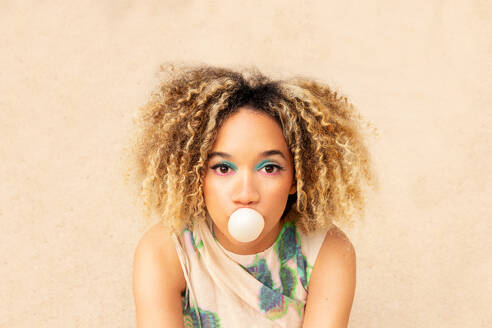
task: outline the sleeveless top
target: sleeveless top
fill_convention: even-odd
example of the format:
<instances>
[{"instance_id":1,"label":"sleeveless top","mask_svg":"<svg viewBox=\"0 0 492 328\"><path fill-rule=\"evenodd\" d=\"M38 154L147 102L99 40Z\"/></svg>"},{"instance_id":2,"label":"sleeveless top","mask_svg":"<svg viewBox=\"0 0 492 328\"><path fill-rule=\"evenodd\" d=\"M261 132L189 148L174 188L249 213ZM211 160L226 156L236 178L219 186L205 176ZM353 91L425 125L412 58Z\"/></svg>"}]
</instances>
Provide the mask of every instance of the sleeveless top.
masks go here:
<instances>
[{"instance_id":1,"label":"sleeveless top","mask_svg":"<svg viewBox=\"0 0 492 328\"><path fill-rule=\"evenodd\" d=\"M303 319L311 272L327 230L305 234L291 221L285 222L276 240L271 247L260 253L248 255L235 254L222 247L215 237L211 223L209 221L195 224L193 231L186 229L178 236L173 234L174 243L181 263L186 282L186 289L182 294L182 305L185 327L301 327Z\"/></svg>"}]
</instances>

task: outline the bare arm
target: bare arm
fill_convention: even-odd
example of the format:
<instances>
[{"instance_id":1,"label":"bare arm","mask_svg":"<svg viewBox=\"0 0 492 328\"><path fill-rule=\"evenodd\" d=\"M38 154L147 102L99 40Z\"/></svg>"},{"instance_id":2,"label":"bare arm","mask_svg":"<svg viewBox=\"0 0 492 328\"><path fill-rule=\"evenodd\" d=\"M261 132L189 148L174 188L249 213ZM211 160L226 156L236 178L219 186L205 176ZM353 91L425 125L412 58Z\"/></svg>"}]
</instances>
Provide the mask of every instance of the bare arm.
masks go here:
<instances>
[{"instance_id":1,"label":"bare arm","mask_svg":"<svg viewBox=\"0 0 492 328\"><path fill-rule=\"evenodd\" d=\"M356 278L356 256L354 248L352 244L342 231L335 227L328 232L318 255L309 283L309 289L304 320L303 324L303 328L317 327L338 328L347 328L355 292Z\"/></svg>"},{"instance_id":2,"label":"bare arm","mask_svg":"<svg viewBox=\"0 0 492 328\"><path fill-rule=\"evenodd\" d=\"M160 222L147 231L139 242L134 255L133 280L133 290L136 310L137 328L184 327L181 300L181 292L185 289L186 285L184 277L178 257L172 240L168 232Z\"/></svg>"}]
</instances>

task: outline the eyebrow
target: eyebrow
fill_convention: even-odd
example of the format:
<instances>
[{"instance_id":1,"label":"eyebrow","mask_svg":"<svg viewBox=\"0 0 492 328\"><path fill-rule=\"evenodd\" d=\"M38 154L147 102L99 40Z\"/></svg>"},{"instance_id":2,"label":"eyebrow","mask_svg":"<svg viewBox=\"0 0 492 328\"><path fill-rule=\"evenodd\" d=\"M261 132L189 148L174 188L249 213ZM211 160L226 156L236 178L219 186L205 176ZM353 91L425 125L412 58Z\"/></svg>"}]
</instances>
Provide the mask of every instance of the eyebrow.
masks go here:
<instances>
[{"instance_id":1,"label":"eyebrow","mask_svg":"<svg viewBox=\"0 0 492 328\"><path fill-rule=\"evenodd\" d=\"M284 155L281 151L275 149L273 150L268 150L261 153L260 152L260 157L265 157L270 156L277 155L281 156L285 161L286 159ZM220 156L228 159L232 158L232 155L224 152L211 152L209 156L209 160L214 157L216 156Z\"/></svg>"}]
</instances>

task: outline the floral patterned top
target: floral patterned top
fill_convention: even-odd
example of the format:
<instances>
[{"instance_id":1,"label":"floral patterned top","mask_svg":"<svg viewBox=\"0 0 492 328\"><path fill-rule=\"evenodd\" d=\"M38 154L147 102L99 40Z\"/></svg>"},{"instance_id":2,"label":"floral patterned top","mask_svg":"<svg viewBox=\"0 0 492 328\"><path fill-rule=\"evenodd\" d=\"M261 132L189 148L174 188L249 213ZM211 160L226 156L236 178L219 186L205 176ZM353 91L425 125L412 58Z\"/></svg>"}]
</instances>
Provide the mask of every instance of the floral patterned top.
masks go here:
<instances>
[{"instance_id":1,"label":"floral patterned top","mask_svg":"<svg viewBox=\"0 0 492 328\"><path fill-rule=\"evenodd\" d=\"M174 239L188 286L182 296L182 304L185 327L301 327L303 318L310 277L317 255L326 234L326 230L306 235L291 222L285 222L274 244L264 251L256 254L244 255L235 254L223 248L214 236L210 224L202 223L193 231L186 229Z\"/></svg>"}]
</instances>

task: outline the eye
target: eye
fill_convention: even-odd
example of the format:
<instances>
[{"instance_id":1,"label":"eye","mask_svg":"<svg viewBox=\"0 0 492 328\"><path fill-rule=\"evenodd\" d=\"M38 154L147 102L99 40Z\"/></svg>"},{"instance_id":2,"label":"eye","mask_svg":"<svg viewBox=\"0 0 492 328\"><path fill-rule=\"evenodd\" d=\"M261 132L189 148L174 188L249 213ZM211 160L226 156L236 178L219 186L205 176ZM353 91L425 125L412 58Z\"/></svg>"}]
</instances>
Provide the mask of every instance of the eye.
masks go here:
<instances>
[{"instance_id":1,"label":"eye","mask_svg":"<svg viewBox=\"0 0 492 328\"><path fill-rule=\"evenodd\" d=\"M228 175L234 170L230 165L223 163L218 163L211 167L211 168L216 174L221 175ZM264 170L264 172L268 175L275 175L279 173L279 171L283 170L284 169L280 166L276 164L270 163L260 168L260 170ZM231 169L231 171L228 170Z\"/></svg>"},{"instance_id":2,"label":"eye","mask_svg":"<svg viewBox=\"0 0 492 328\"><path fill-rule=\"evenodd\" d=\"M229 174L228 170L231 167L225 164L217 164L211 167L211 169L215 171L215 172L220 174L221 175L226 175L228 172ZM217 171L217 168L219 168L219 171Z\"/></svg>"},{"instance_id":3,"label":"eye","mask_svg":"<svg viewBox=\"0 0 492 328\"><path fill-rule=\"evenodd\" d=\"M281 166L274 164L268 164L264 166L261 168L266 170L264 171L268 174L274 174L281 170L282 168Z\"/></svg>"}]
</instances>

